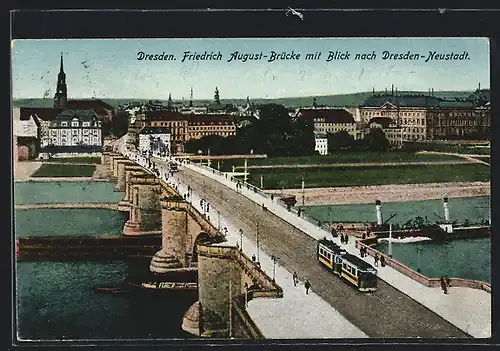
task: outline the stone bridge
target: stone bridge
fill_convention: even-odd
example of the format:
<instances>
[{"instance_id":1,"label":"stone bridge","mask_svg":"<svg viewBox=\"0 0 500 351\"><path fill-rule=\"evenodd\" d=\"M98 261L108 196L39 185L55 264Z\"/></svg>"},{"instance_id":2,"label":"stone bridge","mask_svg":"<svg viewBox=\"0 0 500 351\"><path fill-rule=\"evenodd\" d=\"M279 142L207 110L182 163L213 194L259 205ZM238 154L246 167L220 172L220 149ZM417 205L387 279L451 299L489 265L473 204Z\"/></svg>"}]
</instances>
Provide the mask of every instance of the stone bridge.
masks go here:
<instances>
[{"instance_id":1,"label":"stone bridge","mask_svg":"<svg viewBox=\"0 0 500 351\"><path fill-rule=\"evenodd\" d=\"M129 213L129 218L124 225L123 234L127 236L148 235L161 232L162 238L162 248L151 258L150 269L160 280L162 275L174 269L193 267L198 267L198 283L199 299L186 313L183 324L184 330L196 335L213 331L217 335L224 334L228 335L229 323L234 327L233 336L250 337L262 337L260 332L246 312L243 300L249 297L282 297L282 291L259 267L235 247L212 245L226 241L224 235L216 228L193 206L189 203L164 181L137 164L117 153L103 152L102 164L108 166L112 173L111 179L116 182L115 190L125 193L123 200L118 204L118 210ZM228 309L230 298L234 303L234 316L230 318ZM229 285L233 286L229 295Z\"/></svg>"}]
</instances>

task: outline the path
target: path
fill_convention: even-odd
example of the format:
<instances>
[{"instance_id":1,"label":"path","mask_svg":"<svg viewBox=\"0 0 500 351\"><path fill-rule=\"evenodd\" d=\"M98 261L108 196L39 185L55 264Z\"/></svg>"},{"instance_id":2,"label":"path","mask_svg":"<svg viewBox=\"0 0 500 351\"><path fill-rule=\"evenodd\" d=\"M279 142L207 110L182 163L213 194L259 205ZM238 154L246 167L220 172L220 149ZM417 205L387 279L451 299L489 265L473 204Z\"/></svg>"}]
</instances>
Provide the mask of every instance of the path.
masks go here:
<instances>
[{"instance_id":1,"label":"path","mask_svg":"<svg viewBox=\"0 0 500 351\"><path fill-rule=\"evenodd\" d=\"M55 203L33 204L16 204L15 207L16 210L37 209L67 208L102 208L114 210L118 210L118 203L87 203L81 202L79 203Z\"/></svg>"},{"instance_id":2,"label":"path","mask_svg":"<svg viewBox=\"0 0 500 351\"><path fill-rule=\"evenodd\" d=\"M484 161L477 159L477 157L483 158L486 157L490 157L490 155L470 154L451 153L447 152L427 151L421 151L420 154L428 154L445 155L454 156L462 158L470 162L475 163L480 163L485 165L490 166L490 164Z\"/></svg>"},{"instance_id":3,"label":"path","mask_svg":"<svg viewBox=\"0 0 500 351\"><path fill-rule=\"evenodd\" d=\"M443 161L435 162L431 161L427 162L370 162L348 163L339 163L317 164L296 164L252 165L247 166L247 169L266 169L289 168L338 168L351 167L349 168L358 167L372 167L417 166L438 166L461 165L471 163L477 163L480 161L473 159L471 157L469 161ZM244 166L235 166L234 169L244 169Z\"/></svg>"},{"instance_id":4,"label":"path","mask_svg":"<svg viewBox=\"0 0 500 351\"><path fill-rule=\"evenodd\" d=\"M491 182L451 182L449 183L396 184L371 186L339 187L293 189L279 189L265 190L266 193L295 195L299 205L302 205L302 197L304 194L305 206L318 205L356 204L369 203L374 203L376 199L384 202L395 202L442 199L445 197L452 198L483 196L491 196Z\"/></svg>"}]
</instances>

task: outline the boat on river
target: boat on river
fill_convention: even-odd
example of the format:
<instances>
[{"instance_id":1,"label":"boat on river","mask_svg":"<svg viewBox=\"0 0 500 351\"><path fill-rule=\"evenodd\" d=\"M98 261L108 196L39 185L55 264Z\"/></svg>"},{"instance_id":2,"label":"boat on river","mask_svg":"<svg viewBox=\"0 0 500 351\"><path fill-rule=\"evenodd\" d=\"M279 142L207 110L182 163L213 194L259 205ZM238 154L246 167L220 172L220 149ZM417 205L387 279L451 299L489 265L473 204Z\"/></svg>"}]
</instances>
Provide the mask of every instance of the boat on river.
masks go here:
<instances>
[{"instance_id":1,"label":"boat on river","mask_svg":"<svg viewBox=\"0 0 500 351\"><path fill-rule=\"evenodd\" d=\"M137 283L129 282L129 285L138 288L155 291L193 291L197 290L198 286L197 282L147 282Z\"/></svg>"}]
</instances>

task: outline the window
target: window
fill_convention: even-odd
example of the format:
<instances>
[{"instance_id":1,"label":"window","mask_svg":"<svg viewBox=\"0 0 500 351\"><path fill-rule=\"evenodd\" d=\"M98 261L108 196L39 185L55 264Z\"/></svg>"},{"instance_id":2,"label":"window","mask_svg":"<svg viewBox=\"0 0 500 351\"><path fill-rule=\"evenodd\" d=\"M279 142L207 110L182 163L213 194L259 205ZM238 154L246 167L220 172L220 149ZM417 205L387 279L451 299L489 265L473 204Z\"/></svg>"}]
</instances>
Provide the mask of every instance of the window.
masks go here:
<instances>
[{"instance_id":1,"label":"window","mask_svg":"<svg viewBox=\"0 0 500 351\"><path fill-rule=\"evenodd\" d=\"M71 124L72 127L78 127L79 126L79 122L76 120L77 121L73 120Z\"/></svg>"},{"instance_id":2,"label":"window","mask_svg":"<svg viewBox=\"0 0 500 351\"><path fill-rule=\"evenodd\" d=\"M88 129L84 129L83 132L84 135L88 135L89 134L89 130Z\"/></svg>"},{"instance_id":3,"label":"window","mask_svg":"<svg viewBox=\"0 0 500 351\"><path fill-rule=\"evenodd\" d=\"M82 125L82 127L90 127L90 122L83 122Z\"/></svg>"},{"instance_id":4,"label":"window","mask_svg":"<svg viewBox=\"0 0 500 351\"><path fill-rule=\"evenodd\" d=\"M64 122L61 122L60 126L63 127L67 127L68 125L66 121L62 121Z\"/></svg>"}]
</instances>

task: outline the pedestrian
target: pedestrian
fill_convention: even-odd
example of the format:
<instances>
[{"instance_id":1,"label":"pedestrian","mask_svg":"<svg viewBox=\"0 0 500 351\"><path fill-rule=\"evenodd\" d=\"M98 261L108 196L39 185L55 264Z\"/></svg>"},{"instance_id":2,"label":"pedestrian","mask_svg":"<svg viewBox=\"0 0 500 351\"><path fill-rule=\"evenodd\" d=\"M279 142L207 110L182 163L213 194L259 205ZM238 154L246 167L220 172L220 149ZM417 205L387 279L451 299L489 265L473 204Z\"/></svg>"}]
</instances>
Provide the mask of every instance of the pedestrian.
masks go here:
<instances>
[{"instance_id":1,"label":"pedestrian","mask_svg":"<svg viewBox=\"0 0 500 351\"><path fill-rule=\"evenodd\" d=\"M374 265L377 266L378 266L379 258L378 254L375 254L374 259Z\"/></svg>"},{"instance_id":2,"label":"pedestrian","mask_svg":"<svg viewBox=\"0 0 500 351\"><path fill-rule=\"evenodd\" d=\"M449 287L451 287L451 280L446 274L445 279L446 285Z\"/></svg>"},{"instance_id":3,"label":"pedestrian","mask_svg":"<svg viewBox=\"0 0 500 351\"><path fill-rule=\"evenodd\" d=\"M445 295L446 294L448 293L447 288L447 287L444 276L441 276L440 281L441 287Z\"/></svg>"},{"instance_id":4,"label":"pedestrian","mask_svg":"<svg viewBox=\"0 0 500 351\"><path fill-rule=\"evenodd\" d=\"M311 285L307 279L306 278L305 284L305 286L304 284L306 290L306 294L308 294L309 288L310 290Z\"/></svg>"},{"instance_id":5,"label":"pedestrian","mask_svg":"<svg viewBox=\"0 0 500 351\"><path fill-rule=\"evenodd\" d=\"M381 267L385 267L386 263L385 258L386 257L382 255L380 259Z\"/></svg>"},{"instance_id":6,"label":"pedestrian","mask_svg":"<svg viewBox=\"0 0 500 351\"><path fill-rule=\"evenodd\" d=\"M271 201L275 200L274 199L274 195L272 193L271 195Z\"/></svg>"},{"instance_id":7,"label":"pedestrian","mask_svg":"<svg viewBox=\"0 0 500 351\"><path fill-rule=\"evenodd\" d=\"M363 258L364 256L363 247L360 247L360 257Z\"/></svg>"},{"instance_id":8,"label":"pedestrian","mask_svg":"<svg viewBox=\"0 0 500 351\"><path fill-rule=\"evenodd\" d=\"M296 286L298 281L298 277L296 272L294 272L293 275L293 280L294 286Z\"/></svg>"},{"instance_id":9,"label":"pedestrian","mask_svg":"<svg viewBox=\"0 0 500 351\"><path fill-rule=\"evenodd\" d=\"M256 261L256 257L254 253L252 256L252 261L255 262Z\"/></svg>"},{"instance_id":10,"label":"pedestrian","mask_svg":"<svg viewBox=\"0 0 500 351\"><path fill-rule=\"evenodd\" d=\"M345 239L344 240L344 235L342 232L341 237L340 239L342 244L344 243Z\"/></svg>"},{"instance_id":11,"label":"pedestrian","mask_svg":"<svg viewBox=\"0 0 500 351\"><path fill-rule=\"evenodd\" d=\"M345 244L348 244L349 238L347 234L345 236Z\"/></svg>"}]
</instances>

